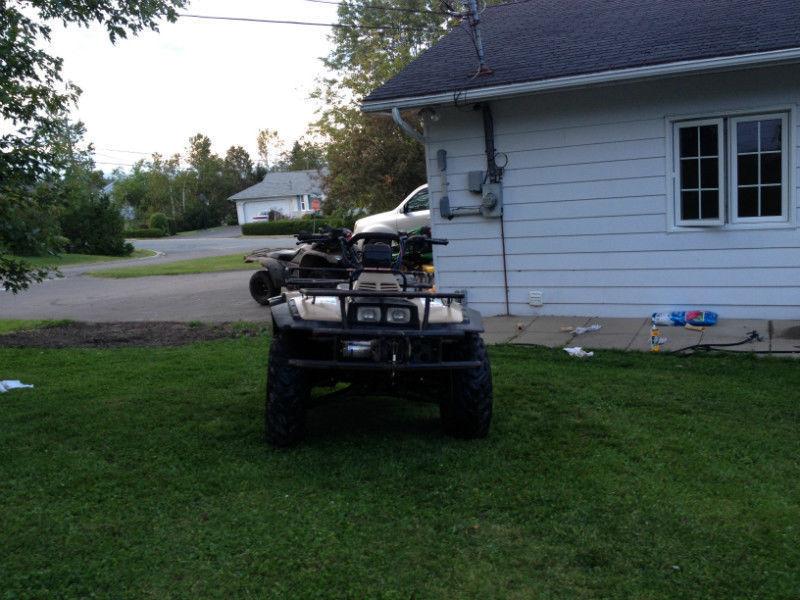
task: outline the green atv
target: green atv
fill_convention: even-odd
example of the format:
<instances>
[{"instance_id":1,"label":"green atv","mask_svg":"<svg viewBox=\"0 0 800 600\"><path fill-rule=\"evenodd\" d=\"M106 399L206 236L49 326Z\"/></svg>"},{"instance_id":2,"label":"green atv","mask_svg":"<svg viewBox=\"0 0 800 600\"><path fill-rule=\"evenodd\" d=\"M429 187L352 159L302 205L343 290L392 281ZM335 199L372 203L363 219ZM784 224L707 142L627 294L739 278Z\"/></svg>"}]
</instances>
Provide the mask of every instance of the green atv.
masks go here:
<instances>
[{"instance_id":1,"label":"green atv","mask_svg":"<svg viewBox=\"0 0 800 600\"><path fill-rule=\"evenodd\" d=\"M448 243L444 240L390 233L361 233L343 241L350 262L349 277L334 288L304 287L270 299L274 337L270 348L266 405L266 440L274 446L290 446L304 438L306 410L311 406L312 387L331 387L344 382L350 386L331 395L388 395L422 398L439 403L442 426L447 433L462 438L482 438L488 434L492 412L492 379L488 356L480 335L483 330L481 314L462 305L463 294L431 292L429 285L403 267L405 253L416 245Z\"/></svg>"}]
</instances>

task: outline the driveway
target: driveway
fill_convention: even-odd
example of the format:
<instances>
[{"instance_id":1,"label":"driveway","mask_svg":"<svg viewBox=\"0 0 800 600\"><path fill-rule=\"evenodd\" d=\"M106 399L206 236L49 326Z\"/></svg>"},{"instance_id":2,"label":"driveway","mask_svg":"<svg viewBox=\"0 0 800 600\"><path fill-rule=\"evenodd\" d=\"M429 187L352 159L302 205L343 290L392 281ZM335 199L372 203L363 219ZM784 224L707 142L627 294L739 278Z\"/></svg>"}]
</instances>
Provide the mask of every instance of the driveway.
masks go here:
<instances>
[{"instance_id":1,"label":"driveway","mask_svg":"<svg viewBox=\"0 0 800 600\"><path fill-rule=\"evenodd\" d=\"M207 237L201 232L195 235L148 240L133 240L135 247L153 249L163 253L156 257L116 261L62 268L63 278L48 280L16 295L0 291L0 319L71 319L89 321L149 320L196 320L209 321L256 320L267 319L267 311L251 299L248 289L250 271L240 271L174 276L162 276L126 279L107 279L88 276L86 272L148 262L172 262L178 260L247 252L257 248L280 248L293 247L296 240L290 236L241 237L237 227L227 230L228 237L217 235Z\"/></svg>"}]
</instances>

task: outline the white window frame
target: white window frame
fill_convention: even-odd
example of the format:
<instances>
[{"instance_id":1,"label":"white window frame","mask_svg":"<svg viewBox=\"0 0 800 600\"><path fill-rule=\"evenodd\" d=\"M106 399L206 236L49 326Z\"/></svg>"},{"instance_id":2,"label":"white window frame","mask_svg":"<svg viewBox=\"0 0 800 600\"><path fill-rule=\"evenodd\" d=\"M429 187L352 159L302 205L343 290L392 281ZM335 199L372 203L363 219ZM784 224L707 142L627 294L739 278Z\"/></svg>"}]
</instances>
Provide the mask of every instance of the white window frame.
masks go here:
<instances>
[{"instance_id":1,"label":"white window frame","mask_svg":"<svg viewBox=\"0 0 800 600\"><path fill-rule=\"evenodd\" d=\"M680 227L719 227L725 225L725 205L726 191L725 182L727 169L726 163L724 118L711 118L680 121L673 121L673 140L672 144L673 164L672 170L673 190L673 205L675 224ZM681 206L682 190L680 170L680 129L688 127L698 127L716 124L718 132L718 219L681 219ZM701 173L698 167L698 187L700 184ZM701 202L701 193L698 193L698 202Z\"/></svg>"},{"instance_id":2,"label":"white window frame","mask_svg":"<svg viewBox=\"0 0 800 600\"><path fill-rule=\"evenodd\" d=\"M798 204L797 174L800 170L798 163L797 133L796 129L800 123L798 119L798 104L793 103L740 107L732 107L721 110L706 110L700 113L667 114L664 119L665 135L667 141L666 164L667 218L667 233L700 232L715 228L692 225L683 225L679 220L678 202L681 198L675 193L678 185L675 166L679 153L679 147L675 147L675 125L692 121L713 120L712 116L719 115L721 119L729 121L741 117L787 115L788 127L785 133L786 155L788 166L785 183L787 196L787 219L778 221L763 217L748 218L750 222L732 221L733 211L731 196L726 185L725 207L726 211L725 222L715 229L722 230L797 229L800 223L797 218ZM726 128L726 154L730 155L730 136ZM730 156L725 156L728 167L733 164ZM726 170L726 179L730 183L730 174Z\"/></svg>"},{"instance_id":3,"label":"white window frame","mask_svg":"<svg viewBox=\"0 0 800 600\"><path fill-rule=\"evenodd\" d=\"M790 123L788 111L736 116L728 119L729 157L730 205L730 220L731 224L776 223L787 223L790 219L790 190L791 178L789 157L791 150L789 145L790 131ZM781 140L781 158L782 170L781 189L782 193L781 202L781 216L738 217L738 169L737 138L737 123L776 119L780 118L782 123ZM759 162L759 182L760 180L760 160ZM761 187L760 182L757 189Z\"/></svg>"},{"instance_id":4,"label":"white window frame","mask_svg":"<svg viewBox=\"0 0 800 600\"><path fill-rule=\"evenodd\" d=\"M305 195L300 195L299 200L300 213L301 212L308 212L309 208L308 200L308 196L304 194Z\"/></svg>"}]
</instances>

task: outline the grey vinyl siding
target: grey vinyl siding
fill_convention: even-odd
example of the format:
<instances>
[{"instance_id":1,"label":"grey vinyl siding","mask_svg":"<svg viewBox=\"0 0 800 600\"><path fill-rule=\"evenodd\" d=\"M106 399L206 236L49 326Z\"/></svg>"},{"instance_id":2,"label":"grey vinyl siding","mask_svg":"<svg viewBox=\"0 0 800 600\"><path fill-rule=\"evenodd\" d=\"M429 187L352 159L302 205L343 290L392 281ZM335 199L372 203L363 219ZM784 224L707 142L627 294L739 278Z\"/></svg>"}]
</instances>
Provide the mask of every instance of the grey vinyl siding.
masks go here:
<instances>
[{"instance_id":1,"label":"grey vinyl siding","mask_svg":"<svg viewBox=\"0 0 800 600\"><path fill-rule=\"evenodd\" d=\"M800 181L800 133L795 112L800 96L800 65L772 67L516 98L493 103L497 150L509 157L504 179L505 236L511 314L639 316L658 310L693 308L716 310L724 317L800 318L800 241L797 186ZM725 116L736 111L768 112L773 109L790 109L790 223L756 228L675 228L669 204L671 118ZM461 106L457 108L437 108L439 120L426 123L428 167L434 235L451 239L450 246L435 248L439 286L445 290L467 288L470 303L488 315L505 313L499 221L466 216L444 222L438 214L440 183L435 153L442 148L448 151L448 192L452 206L475 206L480 198L466 191L468 171L485 169L481 115ZM528 305L529 290L543 291L544 306L536 309Z\"/></svg>"}]
</instances>

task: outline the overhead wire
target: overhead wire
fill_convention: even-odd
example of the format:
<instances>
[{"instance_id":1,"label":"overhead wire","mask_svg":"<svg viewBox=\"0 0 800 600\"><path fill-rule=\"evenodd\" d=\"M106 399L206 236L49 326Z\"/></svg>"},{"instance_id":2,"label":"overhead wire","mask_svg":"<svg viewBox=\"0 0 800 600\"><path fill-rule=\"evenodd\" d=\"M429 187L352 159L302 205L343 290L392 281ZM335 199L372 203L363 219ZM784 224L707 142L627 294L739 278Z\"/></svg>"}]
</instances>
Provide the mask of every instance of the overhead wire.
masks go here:
<instances>
[{"instance_id":1,"label":"overhead wire","mask_svg":"<svg viewBox=\"0 0 800 600\"><path fill-rule=\"evenodd\" d=\"M417 31L423 31L423 28L416 28L393 25L362 25L335 23L326 23L307 21L240 17L223 16L213 15L203 15L179 13L179 17L206 20L216 20L259 23L296 25L303 26L307 26L328 27L338 29L371 30Z\"/></svg>"},{"instance_id":2,"label":"overhead wire","mask_svg":"<svg viewBox=\"0 0 800 600\"><path fill-rule=\"evenodd\" d=\"M442 15L447 16L451 13L443 11L437 11L429 9L421 9L400 7L384 6L369 4L358 6L352 6L355 8L370 10L377 10L401 12L408 13ZM351 6L344 2L340 2L336 0L304 0L302 1L324 4L342 6Z\"/></svg>"}]
</instances>

